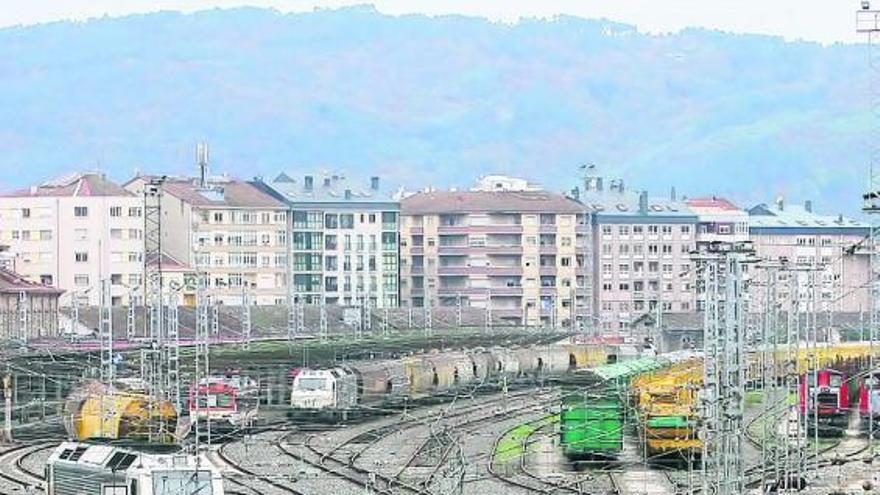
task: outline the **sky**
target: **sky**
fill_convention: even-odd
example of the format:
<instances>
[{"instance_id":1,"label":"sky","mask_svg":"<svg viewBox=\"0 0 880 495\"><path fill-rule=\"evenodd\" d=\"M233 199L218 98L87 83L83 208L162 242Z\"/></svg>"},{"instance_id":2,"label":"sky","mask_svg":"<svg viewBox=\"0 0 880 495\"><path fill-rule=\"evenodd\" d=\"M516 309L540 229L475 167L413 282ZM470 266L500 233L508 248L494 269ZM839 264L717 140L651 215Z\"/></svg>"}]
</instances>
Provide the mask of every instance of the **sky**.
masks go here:
<instances>
[{"instance_id":1,"label":"sky","mask_svg":"<svg viewBox=\"0 0 880 495\"><path fill-rule=\"evenodd\" d=\"M274 8L282 12L304 12L320 8L337 8L351 5L372 4L382 13L396 15L419 13L430 15L459 14L479 16L502 22L514 22L523 17L550 17L561 14L590 18L602 18L634 25L641 31L652 33L670 33L689 27L703 27L737 33L754 33L781 36L789 40L807 40L828 44L836 42L856 42L863 38L855 32L855 11L860 7L860 0L544 0L357 0L353 1L341 0L122 0L0 0L0 27L35 24L63 20L85 20L96 17L113 16L169 10L188 12L213 8L226 8L249 6ZM876 5L880 9L880 0L873 0Z\"/></svg>"}]
</instances>

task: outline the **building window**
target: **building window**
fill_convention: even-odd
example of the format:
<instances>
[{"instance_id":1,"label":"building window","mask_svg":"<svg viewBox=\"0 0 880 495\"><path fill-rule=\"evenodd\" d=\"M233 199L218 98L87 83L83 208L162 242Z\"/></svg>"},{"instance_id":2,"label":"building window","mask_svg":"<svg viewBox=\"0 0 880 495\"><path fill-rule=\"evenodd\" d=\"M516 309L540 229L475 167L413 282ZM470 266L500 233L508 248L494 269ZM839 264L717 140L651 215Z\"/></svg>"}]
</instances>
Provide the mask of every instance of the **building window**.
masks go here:
<instances>
[{"instance_id":1,"label":"building window","mask_svg":"<svg viewBox=\"0 0 880 495\"><path fill-rule=\"evenodd\" d=\"M612 227L609 225L603 225L602 228L602 234L605 235L609 235L609 237L612 233Z\"/></svg>"},{"instance_id":2,"label":"building window","mask_svg":"<svg viewBox=\"0 0 880 495\"><path fill-rule=\"evenodd\" d=\"M78 207L74 207L74 216L77 217L84 217L88 216L88 208L84 206L76 206Z\"/></svg>"},{"instance_id":3,"label":"building window","mask_svg":"<svg viewBox=\"0 0 880 495\"><path fill-rule=\"evenodd\" d=\"M122 215L122 207L116 206L112 207L111 206L109 211L111 217L121 217Z\"/></svg>"},{"instance_id":4,"label":"building window","mask_svg":"<svg viewBox=\"0 0 880 495\"><path fill-rule=\"evenodd\" d=\"M111 284L114 285L121 285L122 283L122 275L117 273L113 273L115 274L111 274Z\"/></svg>"},{"instance_id":5,"label":"building window","mask_svg":"<svg viewBox=\"0 0 880 495\"><path fill-rule=\"evenodd\" d=\"M569 257L561 257L560 259L560 263L562 267L570 267L571 265L571 258Z\"/></svg>"},{"instance_id":6,"label":"building window","mask_svg":"<svg viewBox=\"0 0 880 495\"><path fill-rule=\"evenodd\" d=\"M22 208L21 210L21 214L22 218L30 218L31 216L31 212L30 208ZM46 284L49 285L51 284Z\"/></svg>"},{"instance_id":7,"label":"building window","mask_svg":"<svg viewBox=\"0 0 880 495\"><path fill-rule=\"evenodd\" d=\"M85 274L79 274L74 276L74 284L78 287L85 287L89 285L89 276Z\"/></svg>"},{"instance_id":8,"label":"building window","mask_svg":"<svg viewBox=\"0 0 880 495\"><path fill-rule=\"evenodd\" d=\"M128 210L128 216L137 218L142 216L142 209L139 207L129 207Z\"/></svg>"},{"instance_id":9,"label":"building window","mask_svg":"<svg viewBox=\"0 0 880 495\"><path fill-rule=\"evenodd\" d=\"M83 262L88 262L88 253L86 252L76 252L75 255L75 261L78 262L85 263Z\"/></svg>"},{"instance_id":10,"label":"building window","mask_svg":"<svg viewBox=\"0 0 880 495\"><path fill-rule=\"evenodd\" d=\"M328 271L338 271L338 256L325 256L325 269Z\"/></svg>"},{"instance_id":11,"label":"building window","mask_svg":"<svg viewBox=\"0 0 880 495\"><path fill-rule=\"evenodd\" d=\"M213 213L213 223L223 223L224 219L224 217L223 212L218 211Z\"/></svg>"},{"instance_id":12,"label":"building window","mask_svg":"<svg viewBox=\"0 0 880 495\"><path fill-rule=\"evenodd\" d=\"M40 233L40 240L43 241L48 241L52 240L53 236L53 234L51 230L41 230Z\"/></svg>"},{"instance_id":13,"label":"building window","mask_svg":"<svg viewBox=\"0 0 880 495\"><path fill-rule=\"evenodd\" d=\"M384 251L392 251L396 250L397 238L397 232L382 232L382 247Z\"/></svg>"},{"instance_id":14,"label":"building window","mask_svg":"<svg viewBox=\"0 0 880 495\"><path fill-rule=\"evenodd\" d=\"M719 225L718 228L718 233L722 235L727 235L731 234L731 226L729 225L723 224L725 225Z\"/></svg>"},{"instance_id":15,"label":"building window","mask_svg":"<svg viewBox=\"0 0 880 495\"><path fill-rule=\"evenodd\" d=\"M343 229L354 229L354 214L340 214L339 221L339 227Z\"/></svg>"},{"instance_id":16,"label":"building window","mask_svg":"<svg viewBox=\"0 0 880 495\"><path fill-rule=\"evenodd\" d=\"M339 218L337 214L325 214L324 224L325 228L330 229L334 229L338 228L339 224Z\"/></svg>"},{"instance_id":17,"label":"building window","mask_svg":"<svg viewBox=\"0 0 880 495\"><path fill-rule=\"evenodd\" d=\"M643 226L639 225L635 225L632 227L632 231L633 235L643 235Z\"/></svg>"},{"instance_id":18,"label":"building window","mask_svg":"<svg viewBox=\"0 0 880 495\"><path fill-rule=\"evenodd\" d=\"M682 225L680 228L681 235L682 234L690 234L691 228L689 225Z\"/></svg>"},{"instance_id":19,"label":"building window","mask_svg":"<svg viewBox=\"0 0 880 495\"><path fill-rule=\"evenodd\" d=\"M338 246L337 245L337 237L338 236L330 234L332 235L325 235L325 250L336 250Z\"/></svg>"},{"instance_id":20,"label":"building window","mask_svg":"<svg viewBox=\"0 0 880 495\"><path fill-rule=\"evenodd\" d=\"M368 220L370 224L375 224L377 219L376 214L372 213L368 215Z\"/></svg>"},{"instance_id":21,"label":"building window","mask_svg":"<svg viewBox=\"0 0 880 495\"><path fill-rule=\"evenodd\" d=\"M397 212L382 212L382 226L383 230L397 230Z\"/></svg>"},{"instance_id":22,"label":"building window","mask_svg":"<svg viewBox=\"0 0 880 495\"><path fill-rule=\"evenodd\" d=\"M53 283L53 279L52 275L48 274L42 274L44 275L40 275L40 283L44 285L47 285L51 286Z\"/></svg>"},{"instance_id":23,"label":"building window","mask_svg":"<svg viewBox=\"0 0 880 495\"><path fill-rule=\"evenodd\" d=\"M663 225L661 229L662 234L667 235L671 235L672 233L672 226L668 225Z\"/></svg>"},{"instance_id":24,"label":"building window","mask_svg":"<svg viewBox=\"0 0 880 495\"><path fill-rule=\"evenodd\" d=\"M649 225L648 228L648 234L650 235L654 235L658 234L659 228L657 225Z\"/></svg>"},{"instance_id":25,"label":"building window","mask_svg":"<svg viewBox=\"0 0 880 495\"><path fill-rule=\"evenodd\" d=\"M115 239L117 240L122 239L122 229L111 229L110 231L110 235L111 239Z\"/></svg>"}]
</instances>

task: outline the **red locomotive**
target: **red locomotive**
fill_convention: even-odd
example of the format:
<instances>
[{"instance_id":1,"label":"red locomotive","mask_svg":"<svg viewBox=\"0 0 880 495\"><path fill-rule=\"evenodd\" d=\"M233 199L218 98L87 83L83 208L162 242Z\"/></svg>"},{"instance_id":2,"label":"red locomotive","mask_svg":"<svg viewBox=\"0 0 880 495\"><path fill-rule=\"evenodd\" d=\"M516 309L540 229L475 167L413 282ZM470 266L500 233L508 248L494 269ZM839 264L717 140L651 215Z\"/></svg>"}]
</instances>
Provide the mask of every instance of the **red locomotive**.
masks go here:
<instances>
[{"instance_id":1,"label":"red locomotive","mask_svg":"<svg viewBox=\"0 0 880 495\"><path fill-rule=\"evenodd\" d=\"M859 410L862 429L867 432L870 424L872 427L875 437L880 436L880 370L874 370L869 372L860 380L859 393Z\"/></svg>"},{"instance_id":2,"label":"red locomotive","mask_svg":"<svg viewBox=\"0 0 880 495\"><path fill-rule=\"evenodd\" d=\"M237 375L226 375L224 376L212 376L201 381L197 387L191 387L189 395L189 409L191 421L198 419L201 423L200 431L206 431L209 422L211 431L220 434L240 430L252 425L257 416L259 403L258 396L259 387L253 380Z\"/></svg>"},{"instance_id":3,"label":"red locomotive","mask_svg":"<svg viewBox=\"0 0 880 495\"><path fill-rule=\"evenodd\" d=\"M827 368L815 371L809 371L801 377L799 396L799 410L802 415L806 414L811 428L815 426L820 433L828 435L842 435L848 425L849 413L851 409L850 388L846 373Z\"/></svg>"}]
</instances>

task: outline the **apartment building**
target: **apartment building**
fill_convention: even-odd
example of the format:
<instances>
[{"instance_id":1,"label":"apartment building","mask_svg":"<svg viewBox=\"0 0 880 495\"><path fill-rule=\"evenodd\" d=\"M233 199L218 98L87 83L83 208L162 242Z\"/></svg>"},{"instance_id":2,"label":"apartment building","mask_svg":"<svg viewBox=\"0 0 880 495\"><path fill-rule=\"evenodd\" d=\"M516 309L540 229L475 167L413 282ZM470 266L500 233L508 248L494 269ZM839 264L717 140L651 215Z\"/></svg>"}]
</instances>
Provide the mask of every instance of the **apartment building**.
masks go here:
<instances>
[{"instance_id":1,"label":"apartment building","mask_svg":"<svg viewBox=\"0 0 880 495\"><path fill-rule=\"evenodd\" d=\"M696 242L697 246L719 243L730 245L749 241L749 213L737 206L727 199L718 197L707 197L705 198L693 198L685 200L685 204L697 217Z\"/></svg>"},{"instance_id":2,"label":"apartment building","mask_svg":"<svg viewBox=\"0 0 880 495\"><path fill-rule=\"evenodd\" d=\"M656 311L667 313L686 313L696 310L695 279L690 254L695 248L698 217L684 202L677 200L674 193L668 198L650 197L647 192L630 192L621 179L610 180L606 189L604 177L592 177L585 181L583 193L579 190L572 191L585 205L590 214L592 229L593 283L597 323L604 331L626 331L633 322Z\"/></svg>"},{"instance_id":3,"label":"apartment building","mask_svg":"<svg viewBox=\"0 0 880 495\"><path fill-rule=\"evenodd\" d=\"M799 301L798 307L805 312L810 310L845 312L870 311L870 258L866 240L870 232L869 224L837 215L815 213L811 200L801 205L788 205L782 197L771 206L764 204L757 205L749 210L750 219L749 232L757 255L771 264L778 265L785 261L785 269L777 271L775 287L780 310L792 309L792 302ZM765 269L754 269L751 274L757 286L765 288L771 272ZM757 311L764 310L766 297L762 292L752 298L751 307Z\"/></svg>"},{"instance_id":4,"label":"apartment building","mask_svg":"<svg viewBox=\"0 0 880 495\"><path fill-rule=\"evenodd\" d=\"M426 304L448 306L459 304L491 308L493 316L517 324L534 325L552 323L567 325L575 311L574 302L583 279L578 277L578 265L583 263L576 241L583 222L584 205L562 195L534 189L512 181L493 178L490 184L479 185L472 191L432 191L417 193L404 198L401 203L401 304L419 307ZM514 190L505 189L504 184L519 184Z\"/></svg>"},{"instance_id":5,"label":"apartment building","mask_svg":"<svg viewBox=\"0 0 880 495\"><path fill-rule=\"evenodd\" d=\"M379 176L373 176L367 181L359 182L340 173L323 173L295 176L282 173L272 181L260 182L262 189L272 194L286 205L290 212L292 239L290 246L295 293L307 304L329 304L352 305L368 301L374 308L395 307L399 304L399 202L392 198L392 192L383 188Z\"/></svg>"},{"instance_id":6,"label":"apartment building","mask_svg":"<svg viewBox=\"0 0 880 495\"><path fill-rule=\"evenodd\" d=\"M253 183L224 176L201 176L197 178L185 177L164 177L161 183L162 250L165 254L167 268L173 277L180 277L197 269L207 275L208 295L221 304L239 305L244 300L252 304L286 304L288 220L286 205ZM158 178L151 176L139 176L130 180L124 187L141 197L146 184ZM196 304L194 291L184 294L184 305Z\"/></svg>"},{"instance_id":7,"label":"apartment building","mask_svg":"<svg viewBox=\"0 0 880 495\"><path fill-rule=\"evenodd\" d=\"M21 190L0 195L0 243L8 245L7 255L15 257L15 269L28 280L67 291L61 304L70 305L74 297L80 305L100 305L102 280L111 281L111 302L115 305L127 305L142 281L143 265L143 234L142 199L98 173L80 173L63 177Z\"/></svg>"}]
</instances>

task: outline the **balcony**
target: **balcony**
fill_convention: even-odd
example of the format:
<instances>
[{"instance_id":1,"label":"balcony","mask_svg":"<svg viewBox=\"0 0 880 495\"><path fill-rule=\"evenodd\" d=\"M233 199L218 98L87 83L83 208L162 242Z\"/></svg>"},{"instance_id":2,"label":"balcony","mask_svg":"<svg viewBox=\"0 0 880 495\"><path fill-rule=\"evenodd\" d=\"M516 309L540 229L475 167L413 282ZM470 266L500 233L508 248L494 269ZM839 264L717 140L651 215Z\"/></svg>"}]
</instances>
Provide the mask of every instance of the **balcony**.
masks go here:
<instances>
[{"instance_id":1,"label":"balcony","mask_svg":"<svg viewBox=\"0 0 880 495\"><path fill-rule=\"evenodd\" d=\"M409 228L409 233L413 235L422 235L424 231L423 227L421 226L414 226Z\"/></svg>"},{"instance_id":2,"label":"balcony","mask_svg":"<svg viewBox=\"0 0 880 495\"><path fill-rule=\"evenodd\" d=\"M553 244L543 244L539 246L539 253L542 254L556 254L557 252L557 246Z\"/></svg>"},{"instance_id":3,"label":"balcony","mask_svg":"<svg viewBox=\"0 0 880 495\"><path fill-rule=\"evenodd\" d=\"M411 246L410 249L410 254L413 255L423 255L424 253L424 247L422 246Z\"/></svg>"},{"instance_id":4,"label":"balcony","mask_svg":"<svg viewBox=\"0 0 880 495\"><path fill-rule=\"evenodd\" d=\"M556 275L557 273L557 267L554 265L547 265L545 266L541 266L539 267L539 271L540 275Z\"/></svg>"},{"instance_id":5,"label":"balcony","mask_svg":"<svg viewBox=\"0 0 880 495\"><path fill-rule=\"evenodd\" d=\"M439 256L457 256L466 255L480 248L471 248L467 246L445 246L441 245L437 248Z\"/></svg>"},{"instance_id":6,"label":"balcony","mask_svg":"<svg viewBox=\"0 0 880 495\"><path fill-rule=\"evenodd\" d=\"M463 230L454 230L444 231L442 226L439 232L442 233L470 233L503 234L522 234L523 229L521 224L493 224L489 225L480 225L463 227ZM456 229L462 228L460 227L450 227Z\"/></svg>"},{"instance_id":7,"label":"balcony","mask_svg":"<svg viewBox=\"0 0 880 495\"><path fill-rule=\"evenodd\" d=\"M464 266L440 266L437 271L439 276L464 275L468 275L474 273L472 267Z\"/></svg>"},{"instance_id":8,"label":"balcony","mask_svg":"<svg viewBox=\"0 0 880 495\"><path fill-rule=\"evenodd\" d=\"M486 254L514 254L521 255L523 250L522 245L486 245L483 249Z\"/></svg>"}]
</instances>

